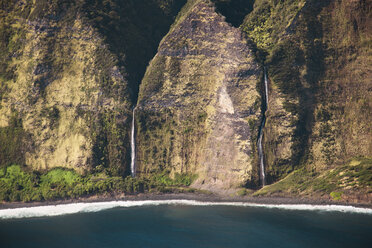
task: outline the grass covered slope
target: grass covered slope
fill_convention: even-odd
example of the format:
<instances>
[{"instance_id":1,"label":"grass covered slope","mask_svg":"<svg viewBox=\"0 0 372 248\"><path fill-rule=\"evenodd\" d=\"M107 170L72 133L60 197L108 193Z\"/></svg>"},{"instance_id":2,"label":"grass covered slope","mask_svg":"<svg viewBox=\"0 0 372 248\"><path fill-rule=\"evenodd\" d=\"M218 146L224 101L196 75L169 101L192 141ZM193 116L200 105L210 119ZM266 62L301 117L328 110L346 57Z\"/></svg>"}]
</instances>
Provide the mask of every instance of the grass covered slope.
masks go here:
<instances>
[{"instance_id":1,"label":"grass covered slope","mask_svg":"<svg viewBox=\"0 0 372 248\"><path fill-rule=\"evenodd\" d=\"M372 159L366 158L358 157L350 160L346 163L329 170L316 171L306 168L301 168L292 172L286 177L280 181L271 185L267 186L256 192L252 195L259 196L283 196L302 197L340 201L352 203L356 203L363 202L370 203L372 188Z\"/></svg>"},{"instance_id":2,"label":"grass covered slope","mask_svg":"<svg viewBox=\"0 0 372 248\"><path fill-rule=\"evenodd\" d=\"M214 190L225 190L257 181L258 173L255 165L254 138L258 127L261 99L256 87L260 77L261 71L254 59L240 30L229 25L222 16L216 13L214 4L207 0L189 1L181 11L170 31L161 42L157 54L150 64L142 81L136 113L137 171L138 175L149 175L153 173L166 172L172 176L176 173L187 173L198 174L198 178L193 185L200 188Z\"/></svg>"}]
</instances>

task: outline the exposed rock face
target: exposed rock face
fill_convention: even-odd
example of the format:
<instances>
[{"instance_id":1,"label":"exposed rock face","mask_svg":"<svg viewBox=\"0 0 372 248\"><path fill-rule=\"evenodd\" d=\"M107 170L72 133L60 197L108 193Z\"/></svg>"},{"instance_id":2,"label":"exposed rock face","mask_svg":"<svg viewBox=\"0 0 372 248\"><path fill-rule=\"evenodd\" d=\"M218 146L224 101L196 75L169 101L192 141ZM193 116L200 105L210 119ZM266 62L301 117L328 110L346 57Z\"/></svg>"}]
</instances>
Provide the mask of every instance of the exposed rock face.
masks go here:
<instances>
[{"instance_id":1,"label":"exposed rock face","mask_svg":"<svg viewBox=\"0 0 372 248\"><path fill-rule=\"evenodd\" d=\"M319 15L325 18L322 24L323 42L327 45L324 50L324 76L319 83L319 90L317 96L317 102L314 112L314 123L310 146L310 161L317 170L328 169L345 162L354 157L372 157L372 151L372 70L372 60L371 51L372 29L370 24L372 20L371 11L372 5L370 1L344 1L330 2Z\"/></svg>"},{"instance_id":2,"label":"exposed rock face","mask_svg":"<svg viewBox=\"0 0 372 248\"><path fill-rule=\"evenodd\" d=\"M275 2L263 0L255 1L254 9L246 18L241 27L255 44L258 50L259 58L266 66L268 72L269 84L269 105L266 114L266 124L264 130L264 137L263 141L266 170L267 183L271 184L292 171L295 165L298 165L300 158L305 147L306 140L300 140L299 136L304 136L304 131L299 135L299 131L305 127L299 125L308 120L303 120L304 115L300 110L302 107L303 102L301 98L303 93L301 84L303 79L299 72L304 70L302 53L297 42L301 42L298 38L294 39L293 31L288 31L294 26L293 23L297 22L301 11L304 7L306 1L295 1ZM306 32L305 29L300 32ZM300 150L298 148L302 146Z\"/></svg>"},{"instance_id":3,"label":"exposed rock face","mask_svg":"<svg viewBox=\"0 0 372 248\"><path fill-rule=\"evenodd\" d=\"M129 159L124 142L128 140L127 130L130 113L130 105L126 80L115 64L115 58L110 52L100 36L89 23L84 22L78 13L67 14L59 13L58 21L52 18L45 17L28 19L16 15L15 11L11 25L17 25L21 28L17 31L21 38L14 56L7 66L13 69L14 76L7 81L1 81L6 86L6 90L2 96L0 115L0 123L2 128L9 126L11 118L20 118L24 132L28 134L28 147L24 152L25 164L37 170L43 170L55 167L63 167L72 168L82 172L95 166L102 165L110 160L110 167L114 174L123 174L125 161ZM104 147L108 144L102 144L102 139L106 139L106 143L117 146L110 150L111 154L105 154ZM22 147L26 144L16 144ZM4 137L9 139L13 137Z\"/></svg>"},{"instance_id":4,"label":"exposed rock face","mask_svg":"<svg viewBox=\"0 0 372 248\"><path fill-rule=\"evenodd\" d=\"M15 163L29 166L35 170L44 170L56 167L72 168L82 173L94 169L97 173L104 170L110 175L124 175L129 174L130 149L129 134L131 119L131 109L138 90L139 82L143 75L147 63L153 56L158 43L168 30L175 14L185 1L151 1L144 0L134 1L60 1L8 1L0 3L0 51L1 55L0 70L0 167Z\"/></svg>"},{"instance_id":5,"label":"exposed rock face","mask_svg":"<svg viewBox=\"0 0 372 248\"><path fill-rule=\"evenodd\" d=\"M290 0L282 1L260 0L189 0L180 13L177 13L187 0L82 0L26 1L10 0L0 2L0 168L13 164L26 165L29 169L42 171L57 167L71 168L81 172L106 173L107 177L130 174L130 130L132 110L137 100L136 119L137 175L153 176L160 172L173 176L177 173L198 174L198 179L192 186L219 191L245 185L259 187L259 166L256 144L262 108L262 69L257 63L267 68L269 83L269 101L263 138L266 181L271 184L286 178L274 191L310 194L314 192L329 195L333 190L362 192L371 195L372 120L371 23L371 1L343 0ZM318 185L303 183L314 179ZM153 58L145 74L146 64ZM216 12L224 13L226 19Z\"/></svg>"},{"instance_id":6,"label":"exposed rock face","mask_svg":"<svg viewBox=\"0 0 372 248\"><path fill-rule=\"evenodd\" d=\"M193 185L197 187L212 189L226 189L243 185L252 180L257 180L258 173L255 157L255 138L259 121L261 99L256 87L262 71L254 59L240 30L229 25L222 16L216 13L213 4L207 0L189 1L182 11L169 33L161 42L158 53L149 65L140 89L137 114L137 173L141 175L165 171L176 173L189 173L198 174L198 179Z\"/></svg>"},{"instance_id":7,"label":"exposed rock face","mask_svg":"<svg viewBox=\"0 0 372 248\"><path fill-rule=\"evenodd\" d=\"M282 167L288 168L288 165L292 164L293 150L293 136L295 132L298 119L298 115L289 111L285 107L289 102L293 104L299 103L297 99L286 99L285 94L282 93L274 83L270 80L271 83L269 89L269 107L266 113L266 124L264 130L264 154L267 177L268 182L271 183L276 179L287 172L282 170ZM292 168L290 165L288 169Z\"/></svg>"},{"instance_id":8,"label":"exposed rock face","mask_svg":"<svg viewBox=\"0 0 372 248\"><path fill-rule=\"evenodd\" d=\"M351 195L359 192L367 193L371 198L370 186L366 186L365 180L371 173L371 163L366 162L372 155L371 102L372 93L370 43L372 38L370 25L371 19L370 11L372 6L370 1L352 1L348 0L332 1L275 1L257 0L253 11L247 17L242 27L250 38L255 42L262 59L268 69L270 81L270 101L265 131L264 146L267 168L268 182L272 183L287 176L289 172L294 171L288 180L268 188L267 192L278 190L282 192L308 194L315 192L328 195L333 191L347 192ZM362 165L357 169L352 162L357 156ZM306 185L305 180L314 180L314 185ZM349 171L362 171L358 177ZM301 175L296 169L303 170Z\"/></svg>"}]
</instances>

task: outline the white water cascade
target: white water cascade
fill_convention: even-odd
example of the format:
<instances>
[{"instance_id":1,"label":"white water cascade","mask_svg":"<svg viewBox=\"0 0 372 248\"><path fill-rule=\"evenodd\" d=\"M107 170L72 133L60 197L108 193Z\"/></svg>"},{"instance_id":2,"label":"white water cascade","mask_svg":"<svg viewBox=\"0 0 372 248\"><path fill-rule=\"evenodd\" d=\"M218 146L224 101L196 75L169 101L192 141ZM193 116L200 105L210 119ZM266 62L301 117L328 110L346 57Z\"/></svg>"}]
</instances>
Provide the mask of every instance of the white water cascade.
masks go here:
<instances>
[{"instance_id":1,"label":"white water cascade","mask_svg":"<svg viewBox=\"0 0 372 248\"><path fill-rule=\"evenodd\" d=\"M261 123L259 134L258 145L258 151L260 162L260 167L261 181L261 185L264 186L265 186L265 170L264 165L263 150L262 146L263 130L265 123L265 117L263 117L263 119Z\"/></svg>"},{"instance_id":2,"label":"white water cascade","mask_svg":"<svg viewBox=\"0 0 372 248\"><path fill-rule=\"evenodd\" d=\"M131 173L132 177L135 177L135 158L136 154L135 149L135 109L137 108L133 108L132 116L131 133Z\"/></svg>"},{"instance_id":3,"label":"white water cascade","mask_svg":"<svg viewBox=\"0 0 372 248\"><path fill-rule=\"evenodd\" d=\"M268 110L269 104L268 89L268 82L266 69L264 69L264 79L265 91L266 107L266 111Z\"/></svg>"},{"instance_id":4,"label":"white water cascade","mask_svg":"<svg viewBox=\"0 0 372 248\"><path fill-rule=\"evenodd\" d=\"M264 111L259 131L259 138L257 143L258 149L259 158L260 162L260 171L261 185L264 186L265 186L265 172L264 157L262 144L263 134L263 129L265 126L266 118L265 113L268 109L269 104L268 97L268 81L267 76L266 69L264 69L264 75L265 101L265 105L263 111Z\"/></svg>"}]
</instances>

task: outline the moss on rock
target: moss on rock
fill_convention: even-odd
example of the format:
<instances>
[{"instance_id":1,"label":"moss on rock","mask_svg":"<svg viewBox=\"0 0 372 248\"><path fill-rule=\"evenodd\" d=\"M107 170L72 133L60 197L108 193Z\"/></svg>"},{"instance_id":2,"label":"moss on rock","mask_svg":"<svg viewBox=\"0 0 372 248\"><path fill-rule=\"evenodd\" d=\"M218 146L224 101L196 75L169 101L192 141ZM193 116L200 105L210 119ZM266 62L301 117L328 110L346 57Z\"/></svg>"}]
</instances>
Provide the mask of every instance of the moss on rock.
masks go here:
<instances>
[{"instance_id":1,"label":"moss on rock","mask_svg":"<svg viewBox=\"0 0 372 248\"><path fill-rule=\"evenodd\" d=\"M253 139L249 124L250 120L252 130L256 131L258 122L259 110L256 102L261 100L256 88L261 70L254 60L246 41L239 30L230 26L221 15L217 14L212 1L189 1L180 13L170 31L161 42L158 53L151 62L141 85L137 112L137 173L146 175L150 173L168 171L172 177L177 173L189 173L198 174L198 178L193 185L196 187L215 190L241 186L256 180L258 175L255 164L255 156L252 145Z\"/></svg>"},{"instance_id":2,"label":"moss on rock","mask_svg":"<svg viewBox=\"0 0 372 248\"><path fill-rule=\"evenodd\" d=\"M111 176L128 175L130 157L129 134L131 119L131 109L136 98L140 81L148 62L154 54L161 38L168 30L176 14L185 1L162 0L118 1L85 0L77 1L53 0L55 1L3 1L0 5L0 84L0 122L1 164L24 164L36 170L46 170L56 167L62 167L74 169L81 173L89 171L107 171ZM14 113L18 113L20 126L14 127L11 119ZM25 145L23 138L26 132L30 142ZM22 152L12 144L13 140L21 143L16 145L22 148ZM12 155L19 152L19 159Z\"/></svg>"}]
</instances>

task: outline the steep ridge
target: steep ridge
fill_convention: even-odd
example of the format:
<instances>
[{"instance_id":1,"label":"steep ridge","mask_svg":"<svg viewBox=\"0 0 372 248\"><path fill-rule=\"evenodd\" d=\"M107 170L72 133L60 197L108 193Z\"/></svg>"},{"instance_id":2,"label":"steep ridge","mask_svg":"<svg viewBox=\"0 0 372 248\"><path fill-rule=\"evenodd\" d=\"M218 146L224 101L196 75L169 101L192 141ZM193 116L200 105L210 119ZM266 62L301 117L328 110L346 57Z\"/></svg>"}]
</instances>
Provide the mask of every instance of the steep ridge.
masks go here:
<instances>
[{"instance_id":1,"label":"steep ridge","mask_svg":"<svg viewBox=\"0 0 372 248\"><path fill-rule=\"evenodd\" d=\"M144 75L147 65L156 53L160 40L165 36L179 11L186 2L186 0L113 0L108 1L96 0L86 0L82 10L104 38L111 52L117 56L118 61L118 66L125 68L126 79L128 80L129 87L132 101L136 104L138 95L139 85Z\"/></svg>"},{"instance_id":2,"label":"steep ridge","mask_svg":"<svg viewBox=\"0 0 372 248\"><path fill-rule=\"evenodd\" d=\"M266 175L267 183L269 184L286 175L289 171L293 170L293 166L298 165L300 154L303 149L297 149L296 146L303 146L304 142L297 140L303 138L304 131L301 135L296 135L297 129L304 129L298 125L300 121L300 110L301 84L299 77L299 69L301 61L300 52L296 53L299 49L292 40L288 42L285 37L287 37L286 30L297 17L300 10L304 7L305 1L296 1L276 2L263 0L255 2L254 9L246 18L241 27L257 47L256 58L267 66L268 80L270 81L269 92L269 102L270 108L266 114L266 118L265 135L263 143L266 162Z\"/></svg>"},{"instance_id":3,"label":"steep ridge","mask_svg":"<svg viewBox=\"0 0 372 248\"><path fill-rule=\"evenodd\" d=\"M131 108L136 101L139 83L148 62L154 55L160 39L164 36L178 11L185 1L102 1L98 0L74 1L1 1L1 60L0 73L1 77L0 108L0 165L5 166L15 163L28 166L34 170L46 170L56 167L61 167L74 169L82 173L93 169L97 172L104 171L110 175L130 175L130 138Z\"/></svg>"},{"instance_id":4,"label":"steep ridge","mask_svg":"<svg viewBox=\"0 0 372 248\"><path fill-rule=\"evenodd\" d=\"M212 190L230 189L247 184L258 184L258 166L254 145L258 130L261 101L260 95L256 88L262 73L251 52L240 30L225 22L225 18L215 12L215 6L208 0L188 1L165 39L161 42L157 54L150 64L141 85L137 110L137 173L144 175L166 172L171 175L184 173L197 174L198 178L192 186Z\"/></svg>"},{"instance_id":5,"label":"steep ridge","mask_svg":"<svg viewBox=\"0 0 372 248\"><path fill-rule=\"evenodd\" d=\"M104 138L107 143L118 143L118 140L128 140L126 133L128 113L130 105L126 80L116 65L115 58L109 51L103 40L93 27L85 23L79 12L68 10L71 5L65 10L52 3L43 10L40 2L24 6L19 2L13 2L14 6L9 15L5 12L11 34L10 40L18 45L13 51L14 56L8 64L14 74L6 81L1 83L7 88L2 96L1 109L1 126L5 129L12 126L11 119L16 119L20 123L28 137L28 146L24 152L25 164L36 170L44 170L55 167L62 167L73 168L81 172L95 165L102 165L103 152L100 148ZM117 154L103 158L111 160L110 168L114 174L121 174L125 171L120 167L129 157L125 150L125 146L119 143L117 147L110 151ZM12 149L5 143L13 139L2 132L3 149ZM104 130L104 119L110 124L111 130ZM122 134L112 139L108 136L114 132ZM6 157L2 159L2 164L11 163ZM9 144L16 146L25 146L25 144Z\"/></svg>"},{"instance_id":6,"label":"steep ridge","mask_svg":"<svg viewBox=\"0 0 372 248\"><path fill-rule=\"evenodd\" d=\"M369 199L371 193L370 176L372 172L372 165L370 161L372 154L371 140L372 132L370 127L371 115L362 113L371 113L371 59L370 52L371 30L368 24L371 20L371 1L271 1L261 0L255 2L254 10L247 16L241 27L255 44L258 59L267 65L270 82L270 108L267 114L267 121L264 140L264 149L267 160L267 179L270 184L288 176L284 181L262 190L263 194L283 192L297 194L322 196L333 198L337 195L345 199Z\"/></svg>"}]
</instances>

